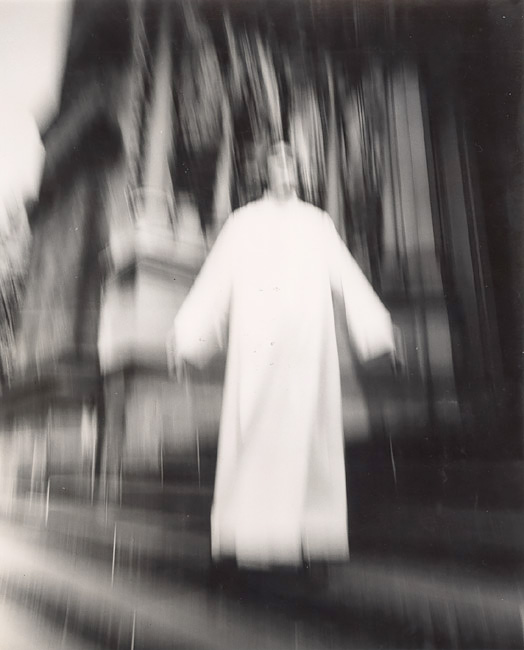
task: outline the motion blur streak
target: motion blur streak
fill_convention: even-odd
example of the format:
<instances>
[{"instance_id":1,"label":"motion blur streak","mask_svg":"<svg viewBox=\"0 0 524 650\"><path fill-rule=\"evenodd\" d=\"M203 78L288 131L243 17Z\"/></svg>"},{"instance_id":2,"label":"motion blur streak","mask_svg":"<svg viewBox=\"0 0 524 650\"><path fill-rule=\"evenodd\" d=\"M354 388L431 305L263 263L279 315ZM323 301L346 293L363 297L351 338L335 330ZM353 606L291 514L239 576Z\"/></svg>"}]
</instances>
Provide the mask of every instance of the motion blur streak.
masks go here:
<instances>
[{"instance_id":1,"label":"motion blur streak","mask_svg":"<svg viewBox=\"0 0 524 650\"><path fill-rule=\"evenodd\" d=\"M45 161L37 201L6 207L0 230L0 619L0 648L148 648L521 648L524 642L522 558L524 519L522 420L522 243L521 195L522 79L520 2L283 0L276 1L75 0L67 36L67 50L56 114L40 125ZM405 362L399 373L382 361L358 364L341 321L336 331L341 370L351 562L300 569L211 571L209 530L225 360L220 354L205 370L191 370L178 382L167 373L165 340L175 316L230 212L261 196L267 183L265 161L268 146L279 138L289 142L295 154L300 197L328 212L343 240L400 328Z\"/></svg>"}]
</instances>

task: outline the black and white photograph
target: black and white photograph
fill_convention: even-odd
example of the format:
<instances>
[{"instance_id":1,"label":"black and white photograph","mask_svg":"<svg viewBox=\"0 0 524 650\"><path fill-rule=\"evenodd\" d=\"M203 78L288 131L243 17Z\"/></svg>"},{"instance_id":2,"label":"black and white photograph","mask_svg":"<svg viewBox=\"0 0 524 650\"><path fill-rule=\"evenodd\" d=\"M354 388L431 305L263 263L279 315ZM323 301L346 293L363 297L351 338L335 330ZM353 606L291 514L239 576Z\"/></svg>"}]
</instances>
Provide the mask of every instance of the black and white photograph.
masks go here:
<instances>
[{"instance_id":1,"label":"black and white photograph","mask_svg":"<svg viewBox=\"0 0 524 650\"><path fill-rule=\"evenodd\" d=\"M524 646L524 157L524 0L0 0L0 650L521 650Z\"/></svg>"}]
</instances>

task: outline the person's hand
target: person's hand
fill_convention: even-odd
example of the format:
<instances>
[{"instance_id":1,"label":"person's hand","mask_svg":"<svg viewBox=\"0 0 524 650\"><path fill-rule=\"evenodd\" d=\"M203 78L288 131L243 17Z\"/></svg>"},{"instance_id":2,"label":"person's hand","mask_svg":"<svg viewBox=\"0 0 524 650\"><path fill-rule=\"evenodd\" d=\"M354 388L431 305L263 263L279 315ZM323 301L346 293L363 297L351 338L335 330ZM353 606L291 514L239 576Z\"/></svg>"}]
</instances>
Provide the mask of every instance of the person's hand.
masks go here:
<instances>
[{"instance_id":1,"label":"person's hand","mask_svg":"<svg viewBox=\"0 0 524 650\"><path fill-rule=\"evenodd\" d=\"M393 326L394 343L395 347L392 356L392 360L393 370L396 375L398 375L404 372L407 365L407 357L404 338L399 327Z\"/></svg>"},{"instance_id":2,"label":"person's hand","mask_svg":"<svg viewBox=\"0 0 524 650\"><path fill-rule=\"evenodd\" d=\"M184 361L177 352L173 330L168 335L166 343L167 363L168 373L170 377L174 378L178 381L182 380L185 368L185 363Z\"/></svg>"}]
</instances>

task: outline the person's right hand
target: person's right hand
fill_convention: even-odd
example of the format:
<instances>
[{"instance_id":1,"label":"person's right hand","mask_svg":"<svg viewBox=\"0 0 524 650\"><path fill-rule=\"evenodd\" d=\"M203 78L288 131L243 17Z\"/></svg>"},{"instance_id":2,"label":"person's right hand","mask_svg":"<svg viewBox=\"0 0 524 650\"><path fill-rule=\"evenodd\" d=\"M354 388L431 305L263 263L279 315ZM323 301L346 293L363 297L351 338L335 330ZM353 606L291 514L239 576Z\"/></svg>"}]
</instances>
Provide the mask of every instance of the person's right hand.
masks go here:
<instances>
[{"instance_id":1,"label":"person's right hand","mask_svg":"<svg viewBox=\"0 0 524 650\"><path fill-rule=\"evenodd\" d=\"M392 355L392 361L393 371L395 375L401 375L407 370L407 356L404 338L400 329L398 326L393 326L395 349Z\"/></svg>"}]
</instances>

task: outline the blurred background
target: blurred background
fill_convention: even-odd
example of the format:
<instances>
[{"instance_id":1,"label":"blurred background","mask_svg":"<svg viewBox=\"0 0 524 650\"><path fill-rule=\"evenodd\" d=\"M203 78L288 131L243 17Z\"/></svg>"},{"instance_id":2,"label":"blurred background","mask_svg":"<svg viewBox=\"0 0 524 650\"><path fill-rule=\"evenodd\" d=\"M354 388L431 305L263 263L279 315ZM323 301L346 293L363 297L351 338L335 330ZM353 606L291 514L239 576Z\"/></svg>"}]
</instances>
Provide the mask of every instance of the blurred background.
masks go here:
<instances>
[{"instance_id":1,"label":"blurred background","mask_svg":"<svg viewBox=\"0 0 524 650\"><path fill-rule=\"evenodd\" d=\"M522 361L522 45L524 8L519 0L142 0L3 0L0 4L0 89L0 525L2 529L0 648L253 648L520 648L524 645ZM317 590L281 577L244 577L220 590L208 584L209 530L224 359L178 384L166 376L165 338L178 308L230 211L262 195L263 148L276 137L290 141L297 155L301 198L328 211L345 242L402 330L408 360L400 378L377 366L358 367L343 336L339 342L344 402L351 564L329 569L327 582Z\"/></svg>"}]
</instances>

